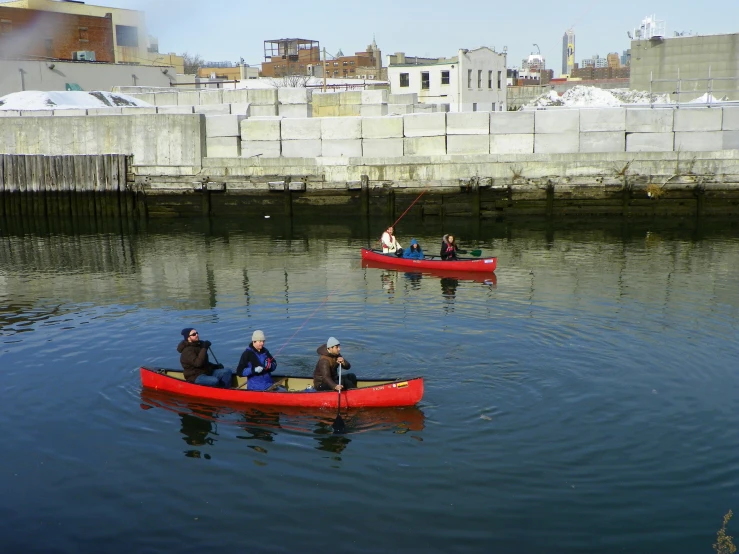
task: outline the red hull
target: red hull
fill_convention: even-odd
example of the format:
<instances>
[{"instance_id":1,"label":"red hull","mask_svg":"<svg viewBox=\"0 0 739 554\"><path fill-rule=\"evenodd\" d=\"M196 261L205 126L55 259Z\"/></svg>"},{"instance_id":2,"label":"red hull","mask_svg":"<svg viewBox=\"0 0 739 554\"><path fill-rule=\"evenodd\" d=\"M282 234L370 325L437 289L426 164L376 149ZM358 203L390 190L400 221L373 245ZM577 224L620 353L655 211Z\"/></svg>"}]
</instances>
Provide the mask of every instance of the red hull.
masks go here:
<instances>
[{"instance_id":1,"label":"red hull","mask_svg":"<svg viewBox=\"0 0 739 554\"><path fill-rule=\"evenodd\" d=\"M497 264L497 258L493 257L489 258L465 258L454 261L443 261L440 259L425 259L421 260L398 257L393 254L385 254L375 251L363 248L361 251L361 256L363 260L379 262L387 264L397 268L408 268L451 271L474 272L480 272L491 273L495 271Z\"/></svg>"},{"instance_id":2,"label":"red hull","mask_svg":"<svg viewBox=\"0 0 739 554\"><path fill-rule=\"evenodd\" d=\"M160 371L165 371L159 368L140 367L140 374L143 387L185 396L225 402L231 404L240 404L305 407L314 408L338 408L338 394L334 392L304 392L300 391L282 392L269 392L234 389L225 389L193 384L177 378L168 376ZM424 390L423 377L417 377L402 381L387 379L359 380L359 385L376 382L376 386L348 390L341 393L341 404L343 408L382 407L390 407L413 406L421 400Z\"/></svg>"},{"instance_id":3,"label":"red hull","mask_svg":"<svg viewBox=\"0 0 739 554\"><path fill-rule=\"evenodd\" d=\"M438 277L442 279L447 278L488 284L493 286L497 286L497 277L495 273L489 273L463 271L440 269L412 268L398 267L385 262L378 262L371 260L362 260L362 267L387 270L398 271L408 273Z\"/></svg>"}]
</instances>

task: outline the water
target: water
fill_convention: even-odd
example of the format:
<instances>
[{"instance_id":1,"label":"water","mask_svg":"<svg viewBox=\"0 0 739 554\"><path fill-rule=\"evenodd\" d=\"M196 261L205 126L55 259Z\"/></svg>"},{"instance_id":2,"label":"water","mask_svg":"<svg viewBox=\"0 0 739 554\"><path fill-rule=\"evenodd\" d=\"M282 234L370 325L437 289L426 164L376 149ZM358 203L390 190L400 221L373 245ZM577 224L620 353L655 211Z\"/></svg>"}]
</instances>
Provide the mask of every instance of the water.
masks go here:
<instances>
[{"instance_id":1,"label":"water","mask_svg":"<svg viewBox=\"0 0 739 554\"><path fill-rule=\"evenodd\" d=\"M361 267L358 250L381 233L386 221L289 222L274 218L262 221L160 221L141 226L118 222L3 222L0 239L0 364L3 373L1 424L7 439L2 450L0 544L3 552L92 552L313 551L372 552L709 552L724 513L739 509L737 330L739 294L737 225L732 223L590 221L497 223L458 221L403 221L397 233L405 246L413 236L431 253L444 232L454 231L462 245L499 256L496 278L485 282ZM139 365L177 366L179 330L196 326L222 364L233 367L255 328L263 329L283 371L308 376L316 363L315 348L331 335L338 337L355 373L368 377L424 375L427 392L417 408L346 412L347 435L332 435L333 412L216 406L141 390Z\"/></svg>"}]
</instances>

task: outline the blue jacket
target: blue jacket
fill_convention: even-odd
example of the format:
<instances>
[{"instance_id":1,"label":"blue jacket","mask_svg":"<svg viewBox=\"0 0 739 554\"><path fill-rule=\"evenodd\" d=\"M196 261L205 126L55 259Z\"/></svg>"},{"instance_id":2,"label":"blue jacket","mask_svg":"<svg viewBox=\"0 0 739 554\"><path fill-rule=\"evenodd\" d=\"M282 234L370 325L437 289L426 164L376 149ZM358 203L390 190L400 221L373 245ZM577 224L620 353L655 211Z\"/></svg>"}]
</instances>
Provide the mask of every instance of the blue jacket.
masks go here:
<instances>
[{"instance_id":1,"label":"blue jacket","mask_svg":"<svg viewBox=\"0 0 739 554\"><path fill-rule=\"evenodd\" d=\"M277 362L266 348L262 348L261 352L257 352L251 343L242 354L236 370L237 375L243 376L247 377L247 390L263 391L267 389L273 384L271 374L277 367ZM260 365L263 369L260 373L255 373L254 369Z\"/></svg>"},{"instance_id":2,"label":"blue jacket","mask_svg":"<svg viewBox=\"0 0 739 554\"><path fill-rule=\"evenodd\" d=\"M424 255L422 250L416 239L411 239L410 245L408 249L404 250L402 257L412 259L423 259Z\"/></svg>"}]
</instances>

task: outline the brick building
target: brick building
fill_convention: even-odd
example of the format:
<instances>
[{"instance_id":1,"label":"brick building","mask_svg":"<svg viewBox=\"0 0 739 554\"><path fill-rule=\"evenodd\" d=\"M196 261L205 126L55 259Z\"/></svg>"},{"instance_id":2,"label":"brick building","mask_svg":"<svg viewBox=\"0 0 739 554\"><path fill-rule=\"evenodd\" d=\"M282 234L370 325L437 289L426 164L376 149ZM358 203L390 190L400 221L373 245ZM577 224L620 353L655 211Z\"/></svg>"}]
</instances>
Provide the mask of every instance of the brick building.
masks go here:
<instances>
[{"instance_id":1,"label":"brick building","mask_svg":"<svg viewBox=\"0 0 739 554\"><path fill-rule=\"evenodd\" d=\"M4 7L0 5L0 58L11 59L31 59L62 60L91 59L101 62L115 62L112 18L108 17L101 17Z\"/></svg>"},{"instance_id":2,"label":"brick building","mask_svg":"<svg viewBox=\"0 0 739 554\"><path fill-rule=\"evenodd\" d=\"M321 63L320 46L318 41L293 38L264 41L265 60L262 64L261 77L282 77L292 75L311 75L313 67Z\"/></svg>"}]
</instances>

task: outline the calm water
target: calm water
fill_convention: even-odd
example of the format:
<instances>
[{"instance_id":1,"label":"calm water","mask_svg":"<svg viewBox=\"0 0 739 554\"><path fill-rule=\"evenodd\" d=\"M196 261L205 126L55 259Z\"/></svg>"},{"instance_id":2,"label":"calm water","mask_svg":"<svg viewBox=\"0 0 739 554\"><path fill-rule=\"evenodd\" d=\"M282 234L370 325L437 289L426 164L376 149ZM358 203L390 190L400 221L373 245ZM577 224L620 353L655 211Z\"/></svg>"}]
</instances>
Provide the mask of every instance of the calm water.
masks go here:
<instances>
[{"instance_id":1,"label":"calm water","mask_svg":"<svg viewBox=\"0 0 739 554\"><path fill-rule=\"evenodd\" d=\"M465 245L500 257L496 279L485 282L361 267L359 248L378 238L387 221L291 222L272 220L86 224L10 222L0 224L0 365L3 377L0 423L5 434L1 471L0 552L389 552L709 552L724 513L739 510L739 391L737 325L739 313L739 227L735 224L616 222L473 224L468 221L402 221L398 232L402 244L415 236L428 251L435 251L442 233L454 231ZM315 348L333 334L360 377L425 376L427 393L416 409L348 412L346 436L331 435L335 412L235 409L153 394L140 388L138 365L178 366L179 329L195 325L223 364L233 367L255 328L262 329L284 372L309 375L316 362Z\"/></svg>"}]
</instances>

